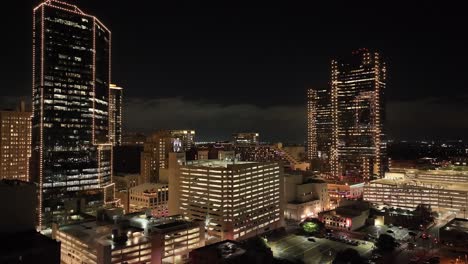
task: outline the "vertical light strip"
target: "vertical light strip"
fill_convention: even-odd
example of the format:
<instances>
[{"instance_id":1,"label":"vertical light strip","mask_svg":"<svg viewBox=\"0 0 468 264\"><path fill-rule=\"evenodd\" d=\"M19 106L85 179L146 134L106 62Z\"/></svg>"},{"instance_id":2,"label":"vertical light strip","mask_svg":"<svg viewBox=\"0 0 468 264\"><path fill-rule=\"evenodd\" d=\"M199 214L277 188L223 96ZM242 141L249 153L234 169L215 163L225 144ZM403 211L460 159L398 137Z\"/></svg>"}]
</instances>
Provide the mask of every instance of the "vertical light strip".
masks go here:
<instances>
[{"instance_id":1,"label":"vertical light strip","mask_svg":"<svg viewBox=\"0 0 468 264\"><path fill-rule=\"evenodd\" d=\"M40 138L39 169L39 224L39 228L42 228L43 223L42 219L43 203L43 129L44 99L43 100L44 94L44 63L44 43L45 39L44 30L44 15L45 9L42 5L41 16L41 68L40 91L40 117L39 115L40 121Z\"/></svg>"},{"instance_id":2,"label":"vertical light strip","mask_svg":"<svg viewBox=\"0 0 468 264\"><path fill-rule=\"evenodd\" d=\"M96 58L96 34L95 30L96 26L96 20L93 16L93 46L92 59L93 63L92 76L93 83L92 84L93 91L92 108L93 113L92 114L92 140L93 144L96 144L95 137L95 110L96 86Z\"/></svg>"}]
</instances>

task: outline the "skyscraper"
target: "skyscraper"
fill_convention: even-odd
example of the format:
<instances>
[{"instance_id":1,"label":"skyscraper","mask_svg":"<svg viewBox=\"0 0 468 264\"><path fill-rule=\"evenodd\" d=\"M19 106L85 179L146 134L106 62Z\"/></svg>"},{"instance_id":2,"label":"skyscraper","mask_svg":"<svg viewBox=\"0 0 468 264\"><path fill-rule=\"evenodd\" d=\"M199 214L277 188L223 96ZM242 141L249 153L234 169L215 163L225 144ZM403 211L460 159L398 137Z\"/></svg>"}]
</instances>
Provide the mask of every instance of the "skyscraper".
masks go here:
<instances>
[{"instance_id":1,"label":"skyscraper","mask_svg":"<svg viewBox=\"0 0 468 264\"><path fill-rule=\"evenodd\" d=\"M109 135L109 105L111 69L111 32L96 17L87 14L74 5L54 0L46 0L33 9L33 87L32 91L33 109L32 127L33 167L32 172L33 180L39 184L39 197L38 224L40 228L48 227L52 221L68 222L70 214L84 211L92 212L93 208L113 200L111 180L112 171L112 146Z\"/></svg>"},{"instance_id":2,"label":"skyscraper","mask_svg":"<svg viewBox=\"0 0 468 264\"><path fill-rule=\"evenodd\" d=\"M120 146L122 143L122 109L123 103L122 105L123 88L118 86L114 84L110 84L109 107L109 130L110 140L114 146Z\"/></svg>"},{"instance_id":3,"label":"skyscraper","mask_svg":"<svg viewBox=\"0 0 468 264\"><path fill-rule=\"evenodd\" d=\"M330 155L332 128L331 108L330 93L330 89L308 89L307 94L307 129L308 133L307 138L307 158L312 161L315 160L319 161L320 167L322 172L330 172Z\"/></svg>"},{"instance_id":4,"label":"skyscraper","mask_svg":"<svg viewBox=\"0 0 468 264\"><path fill-rule=\"evenodd\" d=\"M0 179L12 179L25 181L29 181L29 160L31 156L31 112L25 110L24 102L22 101L18 111L8 110L4 110L0 111Z\"/></svg>"},{"instance_id":5,"label":"skyscraper","mask_svg":"<svg viewBox=\"0 0 468 264\"><path fill-rule=\"evenodd\" d=\"M384 94L386 83L386 65L379 53L370 51L366 49L361 49L348 56L338 60L332 60L331 67L331 98L333 127L331 157L331 167L333 175L357 177L367 180L374 176L383 177L386 166L386 143L384 137L385 107Z\"/></svg>"}]
</instances>

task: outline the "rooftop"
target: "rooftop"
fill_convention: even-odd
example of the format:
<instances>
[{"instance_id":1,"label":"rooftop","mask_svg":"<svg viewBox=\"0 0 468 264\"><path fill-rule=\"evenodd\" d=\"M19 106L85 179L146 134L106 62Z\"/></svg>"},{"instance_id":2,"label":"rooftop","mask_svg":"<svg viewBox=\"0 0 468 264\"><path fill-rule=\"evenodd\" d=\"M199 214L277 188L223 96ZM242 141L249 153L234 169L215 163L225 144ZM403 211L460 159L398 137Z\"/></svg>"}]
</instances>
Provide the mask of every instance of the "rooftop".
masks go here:
<instances>
[{"instance_id":1,"label":"rooftop","mask_svg":"<svg viewBox=\"0 0 468 264\"><path fill-rule=\"evenodd\" d=\"M160 190L161 189L167 188L168 186L167 184L153 183L144 183L137 186L130 188L131 191L136 192L148 192L148 193L152 192L156 192Z\"/></svg>"},{"instance_id":2,"label":"rooftop","mask_svg":"<svg viewBox=\"0 0 468 264\"><path fill-rule=\"evenodd\" d=\"M242 248L241 244L235 241L228 240L224 240L226 241L223 241L208 245L194 250L199 252L206 251L216 251L219 256L224 259L234 258L242 255L246 253L247 251L243 248Z\"/></svg>"},{"instance_id":3,"label":"rooftop","mask_svg":"<svg viewBox=\"0 0 468 264\"><path fill-rule=\"evenodd\" d=\"M214 160L199 160L189 161L187 162L187 166L192 167L202 167L221 168L226 168L229 166L236 165L255 164L255 162L242 161L220 160L216 160L212 159Z\"/></svg>"},{"instance_id":4,"label":"rooftop","mask_svg":"<svg viewBox=\"0 0 468 264\"><path fill-rule=\"evenodd\" d=\"M451 190L468 191L468 183L452 183L445 181L434 181L414 179L394 179L380 179L371 181L370 184L379 184L399 186L406 186L415 188L438 189L446 189Z\"/></svg>"},{"instance_id":5,"label":"rooftop","mask_svg":"<svg viewBox=\"0 0 468 264\"><path fill-rule=\"evenodd\" d=\"M444 229L447 230L455 229L455 230L468 233L468 221L467 219L455 218L444 226Z\"/></svg>"}]
</instances>

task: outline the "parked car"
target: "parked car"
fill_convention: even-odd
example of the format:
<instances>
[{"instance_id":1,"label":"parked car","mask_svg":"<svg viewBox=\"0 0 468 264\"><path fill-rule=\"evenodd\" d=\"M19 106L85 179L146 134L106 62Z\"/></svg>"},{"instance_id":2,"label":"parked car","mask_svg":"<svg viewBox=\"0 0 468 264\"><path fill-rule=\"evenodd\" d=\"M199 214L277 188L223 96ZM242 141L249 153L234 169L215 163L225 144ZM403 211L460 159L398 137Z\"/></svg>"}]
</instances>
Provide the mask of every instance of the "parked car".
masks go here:
<instances>
[{"instance_id":1,"label":"parked car","mask_svg":"<svg viewBox=\"0 0 468 264\"><path fill-rule=\"evenodd\" d=\"M307 240L312 242L316 242L315 238L311 237L310 236Z\"/></svg>"},{"instance_id":2,"label":"parked car","mask_svg":"<svg viewBox=\"0 0 468 264\"><path fill-rule=\"evenodd\" d=\"M394 233L394 231L392 230L388 230L385 232L390 233Z\"/></svg>"}]
</instances>

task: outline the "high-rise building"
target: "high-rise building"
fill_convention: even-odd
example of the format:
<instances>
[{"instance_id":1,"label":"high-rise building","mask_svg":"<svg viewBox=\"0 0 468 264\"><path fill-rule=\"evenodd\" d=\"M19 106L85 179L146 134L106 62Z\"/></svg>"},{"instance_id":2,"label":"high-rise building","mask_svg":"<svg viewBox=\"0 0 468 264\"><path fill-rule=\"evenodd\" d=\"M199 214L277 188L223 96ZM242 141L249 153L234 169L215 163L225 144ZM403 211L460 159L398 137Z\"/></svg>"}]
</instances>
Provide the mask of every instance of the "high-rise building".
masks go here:
<instances>
[{"instance_id":1,"label":"high-rise building","mask_svg":"<svg viewBox=\"0 0 468 264\"><path fill-rule=\"evenodd\" d=\"M233 136L234 144L245 145L255 145L259 143L259 133L234 133Z\"/></svg>"},{"instance_id":2,"label":"high-rise building","mask_svg":"<svg viewBox=\"0 0 468 264\"><path fill-rule=\"evenodd\" d=\"M8 110L0 111L0 179L16 179L24 181L29 181L29 160L31 156L31 117L32 113L24 110L26 109L23 101L17 111Z\"/></svg>"},{"instance_id":3,"label":"high-rise building","mask_svg":"<svg viewBox=\"0 0 468 264\"><path fill-rule=\"evenodd\" d=\"M330 89L308 89L307 94L307 129L308 133L307 138L307 160L318 160L320 163L321 171L325 172L329 172L330 168L329 164L330 162L330 150L332 142L332 113L330 93Z\"/></svg>"},{"instance_id":4,"label":"high-rise building","mask_svg":"<svg viewBox=\"0 0 468 264\"><path fill-rule=\"evenodd\" d=\"M159 168L167 168L168 159L169 152L171 152L173 147L172 142L172 136L170 131L159 131L146 138L144 145L143 153L141 151L141 165L140 167L141 183L149 183L147 182L157 183L159 180Z\"/></svg>"},{"instance_id":5,"label":"high-rise building","mask_svg":"<svg viewBox=\"0 0 468 264\"><path fill-rule=\"evenodd\" d=\"M267 231L281 227L283 223L283 172L279 162L237 162L218 160L196 160L180 166L179 182L180 194L180 207L181 213L186 219L196 221L203 221L209 236L222 240L227 239L241 239L261 234Z\"/></svg>"},{"instance_id":6,"label":"high-rise building","mask_svg":"<svg viewBox=\"0 0 468 264\"><path fill-rule=\"evenodd\" d=\"M45 0L33 9L33 85L32 100L33 104L32 133L33 178L39 187L39 219L38 223L40 228L49 226L52 221L67 222L70 214L84 211L90 214L97 207L113 200L111 180L112 171L112 145L109 135L109 103L111 71L111 32L95 17L85 13L76 6L71 4L54 0Z\"/></svg>"},{"instance_id":7,"label":"high-rise building","mask_svg":"<svg viewBox=\"0 0 468 264\"><path fill-rule=\"evenodd\" d=\"M334 176L346 176L359 177L366 180L376 177L383 177L386 166L386 143L384 138L385 108L384 93L386 85L386 66L380 54L366 49L360 49L347 56L337 60L332 60L331 67L331 99L333 128L332 133L331 164L331 171Z\"/></svg>"},{"instance_id":8,"label":"high-rise building","mask_svg":"<svg viewBox=\"0 0 468 264\"><path fill-rule=\"evenodd\" d=\"M194 140L195 134L195 130L170 130L170 132L173 138L173 150L171 151L176 152L185 151L189 150L195 146Z\"/></svg>"},{"instance_id":9,"label":"high-rise building","mask_svg":"<svg viewBox=\"0 0 468 264\"><path fill-rule=\"evenodd\" d=\"M114 84L110 84L109 103L109 129L110 141L116 146L120 146L122 143L122 107L123 105L122 100L123 92L123 88L118 86Z\"/></svg>"}]
</instances>

